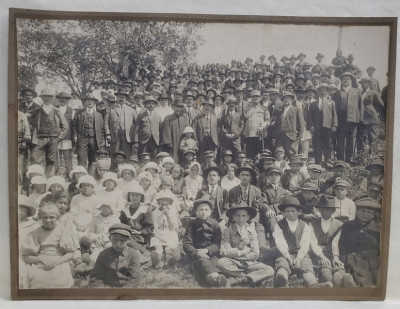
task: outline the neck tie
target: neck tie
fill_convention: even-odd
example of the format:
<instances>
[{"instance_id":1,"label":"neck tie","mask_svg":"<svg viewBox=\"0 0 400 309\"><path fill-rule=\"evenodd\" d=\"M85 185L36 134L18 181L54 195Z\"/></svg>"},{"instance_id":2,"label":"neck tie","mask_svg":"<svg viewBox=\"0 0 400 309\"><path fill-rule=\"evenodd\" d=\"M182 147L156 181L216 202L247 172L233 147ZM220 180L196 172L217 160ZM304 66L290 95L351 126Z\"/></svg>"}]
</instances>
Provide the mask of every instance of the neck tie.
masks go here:
<instances>
[{"instance_id":1,"label":"neck tie","mask_svg":"<svg viewBox=\"0 0 400 309\"><path fill-rule=\"evenodd\" d=\"M247 189L246 187L242 187L242 200L246 202L247 202L248 197L247 194Z\"/></svg>"}]
</instances>

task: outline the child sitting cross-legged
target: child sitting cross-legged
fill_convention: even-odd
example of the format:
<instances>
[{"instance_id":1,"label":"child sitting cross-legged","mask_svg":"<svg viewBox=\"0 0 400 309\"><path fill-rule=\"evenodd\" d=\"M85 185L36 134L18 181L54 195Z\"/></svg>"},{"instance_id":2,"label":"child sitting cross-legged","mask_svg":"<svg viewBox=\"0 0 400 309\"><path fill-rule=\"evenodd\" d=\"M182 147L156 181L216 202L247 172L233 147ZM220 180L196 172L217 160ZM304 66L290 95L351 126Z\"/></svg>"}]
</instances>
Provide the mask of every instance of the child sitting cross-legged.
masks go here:
<instances>
[{"instance_id":1,"label":"child sitting cross-legged","mask_svg":"<svg viewBox=\"0 0 400 309\"><path fill-rule=\"evenodd\" d=\"M301 205L304 206L304 209L300 217L300 218L306 222L310 222L318 218L321 214L315 208L318 203L319 199L318 200L319 187L313 183L309 182L302 185L300 194L297 197Z\"/></svg>"},{"instance_id":2,"label":"child sitting cross-legged","mask_svg":"<svg viewBox=\"0 0 400 309\"><path fill-rule=\"evenodd\" d=\"M248 284L253 286L263 282L264 280L274 276L273 268L257 261L259 254L259 247L256 230L253 223L248 222L255 217L257 213L255 209L248 206L243 200L237 204L232 205L226 214L233 222L223 231L220 252L221 258L218 262L218 266L224 275L228 277L227 286L231 286L243 284Z\"/></svg>"},{"instance_id":3,"label":"child sitting cross-legged","mask_svg":"<svg viewBox=\"0 0 400 309\"><path fill-rule=\"evenodd\" d=\"M222 274L217 266L218 260L218 255L221 242L221 231L217 221L211 218L213 203L207 199L197 199L193 205L193 210L196 215L196 219L192 220L188 226L182 243L184 252L189 255L192 261L194 270L194 275L200 284L204 284L210 287L225 287L226 283L226 277Z\"/></svg>"}]
</instances>

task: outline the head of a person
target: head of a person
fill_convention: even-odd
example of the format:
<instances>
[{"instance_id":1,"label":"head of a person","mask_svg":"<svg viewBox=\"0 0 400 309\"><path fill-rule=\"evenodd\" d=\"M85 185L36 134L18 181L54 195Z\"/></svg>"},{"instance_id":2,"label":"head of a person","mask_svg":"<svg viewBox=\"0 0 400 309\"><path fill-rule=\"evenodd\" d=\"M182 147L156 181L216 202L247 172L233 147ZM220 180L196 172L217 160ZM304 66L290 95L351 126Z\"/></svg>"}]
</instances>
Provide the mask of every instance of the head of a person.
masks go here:
<instances>
[{"instance_id":1,"label":"head of a person","mask_svg":"<svg viewBox=\"0 0 400 309\"><path fill-rule=\"evenodd\" d=\"M210 217L212 212L212 208L211 204L207 201L202 201L195 204L196 205L195 210L196 217L203 221L205 221Z\"/></svg>"},{"instance_id":2,"label":"head of a person","mask_svg":"<svg viewBox=\"0 0 400 309\"><path fill-rule=\"evenodd\" d=\"M348 75L344 75L346 76L343 76L341 80L343 88L344 87L348 87L352 85L352 80L350 76Z\"/></svg>"},{"instance_id":3,"label":"head of a person","mask_svg":"<svg viewBox=\"0 0 400 309\"><path fill-rule=\"evenodd\" d=\"M223 159L224 162L228 164L232 162L233 161L233 157L232 154L228 153L230 154L224 154Z\"/></svg>"},{"instance_id":4,"label":"head of a person","mask_svg":"<svg viewBox=\"0 0 400 309\"><path fill-rule=\"evenodd\" d=\"M334 167L333 172L334 170L334 176L337 178L341 178L345 177L347 173L347 169L344 164L335 164Z\"/></svg>"},{"instance_id":5,"label":"head of a person","mask_svg":"<svg viewBox=\"0 0 400 309\"><path fill-rule=\"evenodd\" d=\"M174 162L172 161L168 161L170 160L166 161L162 163L162 168L163 166L164 170L170 172L174 165Z\"/></svg>"},{"instance_id":6,"label":"head of a person","mask_svg":"<svg viewBox=\"0 0 400 309\"><path fill-rule=\"evenodd\" d=\"M322 173L322 171L317 169L308 169L308 172L311 180L316 180L320 178Z\"/></svg>"},{"instance_id":7,"label":"head of a person","mask_svg":"<svg viewBox=\"0 0 400 309\"><path fill-rule=\"evenodd\" d=\"M250 171L246 170L241 170L239 174L239 180L241 181L241 185L244 186L248 186L250 184L252 176Z\"/></svg>"},{"instance_id":8,"label":"head of a person","mask_svg":"<svg viewBox=\"0 0 400 309\"><path fill-rule=\"evenodd\" d=\"M112 226L111 226L109 230L110 234L110 240L112 248L117 252L122 252L127 246L129 242L130 238L130 228L124 224L116 224Z\"/></svg>"},{"instance_id":9,"label":"head of a person","mask_svg":"<svg viewBox=\"0 0 400 309\"><path fill-rule=\"evenodd\" d=\"M279 161L283 160L285 156L285 150L282 148L280 148L276 150L275 153L275 158Z\"/></svg>"},{"instance_id":10,"label":"head of a person","mask_svg":"<svg viewBox=\"0 0 400 309\"><path fill-rule=\"evenodd\" d=\"M114 156L116 164L121 164L125 162L125 157L122 155L118 154Z\"/></svg>"},{"instance_id":11,"label":"head of a person","mask_svg":"<svg viewBox=\"0 0 400 309\"><path fill-rule=\"evenodd\" d=\"M68 193L64 191L59 191L54 195L53 200L54 204L59 208L60 212L60 214L63 214L69 210L69 201L70 201Z\"/></svg>"},{"instance_id":12,"label":"head of a person","mask_svg":"<svg viewBox=\"0 0 400 309\"><path fill-rule=\"evenodd\" d=\"M286 206L284 210L284 215L288 221L296 221L301 213L301 212L300 208L293 206Z\"/></svg>"},{"instance_id":13,"label":"head of a person","mask_svg":"<svg viewBox=\"0 0 400 309\"><path fill-rule=\"evenodd\" d=\"M84 104L87 109L93 109L95 105L96 100L91 98L88 98L84 100Z\"/></svg>"},{"instance_id":14,"label":"head of a person","mask_svg":"<svg viewBox=\"0 0 400 309\"><path fill-rule=\"evenodd\" d=\"M295 173L299 172L303 164L301 163L303 162L299 162L295 161L297 162L292 162L289 164L290 166L291 171L294 173Z\"/></svg>"},{"instance_id":15,"label":"head of a person","mask_svg":"<svg viewBox=\"0 0 400 309\"><path fill-rule=\"evenodd\" d=\"M369 198L371 198L376 201L380 201L381 199L382 190L380 188L378 189L374 186L370 184L368 184L367 187L367 194Z\"/></svg>"},{"instance_id":16,"label":"head of a person","mask_svg":"<svg viewBox=\"0 0 400 309\"><path fill-rule=\"evenodd\" d=\"M127 98L128 97L124 94L120 93L118 94L117 95L117 103L121 105L122 105L126 104Z\"/></svg>"},{"instance_id":17,"label":"head of a person","mask_svg":"<svg viewBox=\"0 0 400 309\"><path fill-rule=\"evenodd\" d=\"M284 104L285 107L292 105L292 103L294 99L295 98L291 95L284 95L282 98L282 100Z\"/></svg>"},{"instance_id":18,"label":"head of a person","mask_svg":"<svg viewBox=\"0 0 400 309\"><path fill-rule=\"evenodd\" d=\"M194 158L194 153L190 152L185 152L183 156L187 163L188 162L192 162Z\"/></svg>"},{"instance_id":19,"label":"head of a person","mask_svg":"<svg viewBox=\"0 0 400 309\"><path fill-rule=\"evenodd\" d=\"M150 111L153 111L154 110L156 105L156 101L152 100L146 100L144 103L145 108Z\"/></svg>"},{"instance_id":20,"label":"head of a person","mask_svg":"<svg viewBox=\"0 0 400 309\"><path fill-rule=\"evenodd\" d=\"M47 203L40 208L38 216L41 221L42 225L42 228L46 230L52 230L56 227L58 220L60 217L60 211L56 204L49 202L51 203Z\"/></svg>"},{"instance_id":21,"label":"head of a person","mask_svg":"<svg viewBox=\"0 0 400 309\"><path fill-rule=\"evenodd\" d=\"M337 57L341 57L342 55L343 54L341 49L337 49L336 54Z\"/></svg>"},{"instance_id":22,"label":"head of a person","mask_svg":"<svg viewBox=\"0 0 400 309\"><path fill-rule=\"evenodd\" d=\"M70 99L70 97L68 96L61 96L59 97L58 98L59 102L61 106L63 106L67 105Z\"/></svg>"},{"instance_id":23,"label":"head of a person","mask_svg":"<svg viewBox=\"0 0 400 309\"><path fill-rule=\"evenodd\" d=\"M183 169L182 168L179 164L175 164L172 169L171 172L171 177L174 179L178 179L182 177L182 173Z\"/></svg>"},{"instance_id":24,"label":"head of a person","mask_svg":"<svg viewBox=\"0 0 400 309\"><path fill-rule=\"evenodd\" d=\"M121 177L122 177L124 181L132 181L135 176L135 173L130 169L123 169L121 172Z\"/></svg>"},{"instance_id":25,"label":"head of a person","mask_svg":"<svg viewBox=\"0 0 400 309\"><path fill-rule=\"evenodd\" d=\"M199 175L200 171L200 165L195 163L196 164L191 164L191 166L189 168L189 174L193 177L195 177Z\"/></svg>"},{"instance_id":26,"label":"head of a person","mask_svg":"<svg viewBox=\"0 0 400 309\"><path fill-rule=\"evenodd\" d=\"M322 86L318 88L318 96L322 98L326 98L329 94L328 91L328 87Z\"/></svg>"},{"instance_id":27,"label":"head of a person","mask_svg":"<svg viewBox=\"0 0 400 309\"><path fill-rule=\"evenodd\" d=\"M159 100L161 106L163 107L167 107L168 105L168 98L164 97L161 97Z\"/></svg>"},{"instance_id":28,"label":"head of a person","mask_svg":"<svg viewBox=\"0 0 400 309\"><path fill-rule=\"evenodd\" d=\"M82 182L79 187L80 189L81 194L85 196L89 196L94 193L94 187L92 183L84 182Z\"/></svg>"},{"instance_id":29,"label":"head of a person","mask_svg":"<svg viewBox=\"0 0 400 309\"><path fill-rule=\"evenodd\" d=\"M144 190L148 190L151 185L152 181L149 176L151 175L146 175L141 177L139 182L141 186L142 186Z\"/></svg>"},{"instance_id":30,"label":"head of a person","mask_svg":"<svg viewBox=\"0 0 400 309\"><path fill-rule=\"evenodd\" d=\"M31 90L25 90L23 93L23 99L24 101L29 103L32 102L35 96L34 92Z\"/></svg>"},{"instance_id":31,"label":"head of a person","mask_svg":"<svg viewBox=\"0 0 400 309\"><path fill-rule=\"evenodd\" d=\"M334 185L334 193L336 197L337 198L341 200L345 199L347 196L349 187L347 183L343 182L339 182Z\"/></svg>"},{"instance_id":32,"label":"head of a person","mask_svg":"<svg viewBox=\"0 0 400 309\"><path fill-rule=\"evenodd\" d=\"M170 197L164 196L163 196L157 199L157 201L158 205L160 209L160 210L164 208L168 209L171 205L172 205L173 201Z\"/></svg>"},{"instance_id":33,"label":"head of a person","mask_svg":"<svg viewBox=\"0 0 400 309\"><path fill-rule=\"evenodd\" d=\"M189 108L193 107L194 103L194 98L191 96L186 96L185 99L185 103L187 108Z\"/></svg>"},{"instance_id":34,"label":"head of a person","mask_svg":"<svg viewBox=\"0 0 400 309\"><path fill-rule=\"evenodd\" d=\"M316 190L308 189L301 189L301 194L303 197L305 201L310 201L315 197L317 196L317 192Z\"/></svg>"},{"instance_id":35,"label":"head of a person","mask_svg":"<svg viewBox=\"0 0 400 309\"><path fill-rule=\"evenodd\" d=\"M140 191L143 191L139 189L135 191L133 191L128 193L127 198L128 202L132 203L131 204L131 205L136 206L140 205L140 203L144 201L144 196L143 192Z\"/></svg>"},{"instance_id":36,"label":"head of a person","mask_svg":"<svg viewBox=\"0 0 400 309\"><path fill-rule=\"evenodd\" d=\"M207 153L205 156L205 158L206 162L210 163L215 161L215 159L214 154L210 152L211 153Z\"/></svg>"},{"instance_id":37,"label":"head of a person","mask_svg":"<svg viewBox=\"0 0 400 309\"><path fill-rule=\"evenodd\" d=\"M235 175L235 172L237 168L236 164L229 164L227 170L227 175L229 179L234 179Z\"/></svg>"},{"instance_id":38,"label":"head of a person","mask_svg":"<svg viewBox=\"0 0 400 309\"><path fill-rule=\"evenodd\" d=\"M208 172L207 177L207 183L210 185L214 185L218 184L218 183L220 179L220 175L216 170L212 170Z\"/></svg>"},{"instance_id":39,"label":"head of a person","mask_svg":"<svg viewBox=\"0 0 400 309\"><path fill-rule=\"evenodd\" d=\"M251 101L253 104L254 105L258 105L260 103L261 97L259 93L257 92L253 92L251 95Z\"/></svg>"},{"instance_id":40,"label":"head of a person","mask_svg":"<svg viewBox=\"0 0 400 309\"><path fill-rule=\"evenodd\" d=\"M268 182L275 185L280 184L281 178L281 172L277 170L271 170L268 174L267 176Z\"/></svg>"},{"instance_id":41,"label":"head of a person","mask_svg":"<svg viewBox=\"0 0 400 309\"><path fill-rule=\"evenodd\" d=\"M362 79L360 83L362 88L364 91L370 88L370 82L368 80L364 79Z\"/></svg>"},{"instance_id":42,"label":"head of a person","mask_svg":"<svg viewBox=\"0 0 400 309\"><path fill-rule=\"evenodd\" d=\"M210 114L214 111L214 107L213 103L208 101L204 101L202 107L203 105L203 109L206 114Z\"/></svg>"},{"instance_id":43,"label":"head of a person","mask_svg":"<svg viewBox=\"0 0 400 309\"><path fill-rule=\"evenodd\" d=\"M106 203L102 204L99 208L100 213L103 217L107 217L113 214L113 212L112 207L108 204L104 204Z\"/></svg>"},{"instance_id":44,"label":"head of a person","mask_svg":"<svg viewBox=\"0 0 400 309\"><path fill-rule=\"evenodd\" d=\"M232 219L237 225L242 226L246 225L250 219L250 214L248 210L246 209L237 209L232 215Z\"/></svg>"},{"instance_id":45,"label":"head of a person","mask_svg":"<svg viewBox=\"0 0 400 309\"><path fill-rule=\"evenodd\" d=\"M331 219L336 210L334 207L319 207L318 210L320 212L321 216L324 220L328 220Z\"/></svg>"}]
</instances>

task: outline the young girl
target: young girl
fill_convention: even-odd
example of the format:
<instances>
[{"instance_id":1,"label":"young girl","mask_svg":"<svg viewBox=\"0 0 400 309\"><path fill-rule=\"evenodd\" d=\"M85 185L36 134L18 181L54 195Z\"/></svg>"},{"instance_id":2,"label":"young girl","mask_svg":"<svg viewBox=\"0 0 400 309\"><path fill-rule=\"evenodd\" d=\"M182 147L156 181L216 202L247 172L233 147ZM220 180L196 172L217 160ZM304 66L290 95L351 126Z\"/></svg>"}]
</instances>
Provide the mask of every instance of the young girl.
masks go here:
<instances>
[{"instance_id":1,"label":"young girl","mask_svg":"<svg viewBox=\"0 0 400 309\"><path fill-rule=\"evenodd\" d=\"M227 171L227 175L223 176L221 180L221 187L229 192L229 190L236 186L240 184L240 180L235 176L235 172L237 168L237 165L233 163L232 163L228 165Z\"/></svg>"},{"instance_id":2,"label":"young girl","mask_svg":"<svg viewBox=\"0 0 400 309\"><path fill-rule=\"evenodd\" d=\"M289 169L289 167L288 162L284 159L285 155L285 151L283 147L277 147L275 151L275 156L276 160L274 164L281 169L284 174L285 170Z\"/></svg>"},{"instance_id":3,"label":"young girl","mask_svg":"<svg viewBox=\"0 0 400 309\"><path fill-rule=\"evenodd\" d=\"M181 195L183 190L184 184L183 169L179 164L175 164L172 169L171 172L171 177L172 177L174 181L174 185L172 189L171 190L174 194Z\"/></svg>"},{"instance_id":4,"label":"young girl","mask_svg":"<svg viewBox=\"0 0 400 309\"><path fill-rule=\"evenodd\" d=\"M109 171L111 164L111 162L107 160L98 160L95 164L95 169L93 175L99 187L103 186L102 185L102 179L105 173L106 173Z\"/></svg>"},{"instance_id":5,"label":"young girl","mask_svg":"<svg viewBox=\"0 0 400 309\"><path fill-rule=\"evenodd\" d=\"M128 164L124 164L120 166L121 178L119 178L117 184L117 188L120 189L123 194L126 194L126 190L133 184L137 185L140 183L135 179L134 179L136 175L136 171L133 166L132 166Z\"/></svg>"},{"instance_id":6,"label":"young girl","mask_svg":"<svg viewBox=\"0 0 400 309\"><path fill-rule=\"evenodd\" d=\"M104 204L110 205L114 214L118 215L119 213L125 206L126 201L123 197L123 194L121 190L117 188L117 184L118 180L116 174L111 172L106 172L102 178L101 188L96 192L96 194L100 201Z\"/></svg>"},{"instance_id":7,"label":"young girl","mask_svg":"<svg viewBox=\"0 0 400 309\"><path fill-rule=\"evenodd\" d=\"M189 150L193 151L196 153L198 150L198 145L195 136L195 132L193 128L189 126L187 126L184 130L181 138L180 145L179 149L182 154L186 151Z\"/></svg>"},{"instance_id":8,"label":"young girl","mask_svg":"<svg viewBox=\"0 0 400 309\"><path fill-rule=\"evenodd\" d=\"M74 224L79 235L81 237L87 233L94 213L95 213L95 208L99 201L97 196L95 194L95 189L97 184L93 177L86 175L80 178L78 182L77 187L80 189L81 193L77 195L72 198L71 203L70 212L73 217Z\"/></svg>"},{"instance_id":9,"label":"young girl","mask_svg":"<svg viewBox=\"0 0 400 309\"><path fill-rule=\"evenodd\" d=\"M70 201L69 196L66 192L62 191L58 191L53 197L52 195L52 202L59 208L60 216L59 221L62 226L67 230L74 232L75 228L73 216L69 213L70 207Z\"/></svg>"},{"instance_id":10,"label":"young girl","mask_svg":"<svg viewBox=\"0 0 400 309\"><path fill-rule=\"evenodd\" d=\"M42 166L40 165L35 164L30 166L29 166L27 171L25 179L23 181L21 189L21 194L29 196L31 192L30 188L31 189L33 189L31 186L31 182L34 177L37 176L44 176L44 170Z\"/></svg>"},{"instance_id":11,"label":"young girl","mask_svg":"<svg viewBox=\"0 0 400 309\"><path fill-rule=\"evenodd\" d=\"M159 167L156 163L152 162L148 162L144 167L144 171L147 172L151 173L152 177L152 186L157 192L160 188L161 184L160 173L161 171Z\"/></svg>"},{"instance_id":12,"label":"young girl","mask_svg":"<svg viewBox=\"0 0 400 309\"><path fill-rule=\"evenodd\" d=\"M149 205L152 204L154 196L157 192L152 185L153 177L150 172L141 172L138 177L140 186L142 186L142 187L144 191L144 203Z\"/></svg>"},{"instance_id":13,"label":"young girl","mask_svg":"<svg viewBox=\"0 0 400 309\"><path fill-rule=\"evenodd\" d=\"M171 175L171 171L174 165L174 159L172 157L168 156L169 157L164 157L161 164L161 168L162 170L161 175L166 175L170 176Z\"/></svg>"},{"instance_id":14,"label":"young girl","mask_svg":"<svg viewBox=\"0 0 400 309\"><path fill-rule=\"evenodd\" d=\"M52 194L54 194L60 191L65 191L66 187L66 183L64 178L60 176L51 176L47 181L46 190L50 192Z\"/></svg>"},{"instance_id":15,"label":"young girl","mask_svg":"<svg viewBox=\"0 0 400 309\"><path fill-rule=\"evenodd\" d=\"M48 194L47 189L46 191L47 182L46 178L43 176L36 176L31 179L31 190L30 188L31 193L29 196L29 203L35 208L37 212L39 211L39 207L42 199L44 197Z\"/></svg>"},{"instance_id":16,"label":"young girl","mask_svg":"<svg viewBox=\"0 0 400 309\"><path fill-rule=\"evenodd\" d=\"M71 179L71 182L69 186L68 185L68 190L70 194L71 199L73 195L79 194L79 188L76 187L76 185L81 177L88 174L85 168L86 167L81 166L77 165L79 166L75 166L69 174L69 178Z\"/></svg>"},{"instance_id":17,"label":"young girl","mask_svg":"<svg viewBox=\"0 0 400 309\"><path fill-rule=\"evenodd\" d=\"M199 163L197 162L192 162L189 166L189 175L184 178L185 183L184 184L183 195L187 202L190 209L192 208L193 202L196 198L198 191L202 188L203 182L204 181L203 177L199 175L201 171L201 167Z\"/></svg>"},{"instance_id":18,"label":"young girl","mask_svg":"<svg viewBox=\"0 0 400 309\"><path fill-rule=\"evenodd\" d=\"M131 227L132 230L131 237L129 244L131 247L136 249L143 253L145 252L146 248L150 243L150 240L153 235L154 229L152 213L151 213L149 205L144 204L144 191L142 187L136 185L132 185L130 189L128 189L127 200L128 202L126 207L122 210L119 218L121 222Z\"/></svg>"},{"instance_id":19,"label":"young girl","mask_svg":"<svg viewBox=\"0 0 400 309\"><path fill-rule=\"evenodd\" d=\"M54 204L46 204L40 210L39 215L42 225L30 233L21 247L21 252L24 262L29 265L26 270L27 280L27 288L33 289L58 288L71 288L74 283L69 263L74 258L74 252L79 246L71 233L66 232L59 223L60 213L58 207Z\"/></svg>"},{"instance_id":20,"label":"young girl","mask_svg":"<svg viewBox=\"0 0 400 309\"><path fill-rule=\"evenodd\" d=\"M162 268L165 262L170 266L175 265L180 259L179 240L178 236L179 232L179 217L176 216L176 212L171 209L174 196L169 190L162 190L162 192L158 193L155 198L157 200L158 206L152 213L154 225L154 237L151 239L150 246L153 250L151 256L152 264L154 268Z\"/></svg>"}]
</instances>

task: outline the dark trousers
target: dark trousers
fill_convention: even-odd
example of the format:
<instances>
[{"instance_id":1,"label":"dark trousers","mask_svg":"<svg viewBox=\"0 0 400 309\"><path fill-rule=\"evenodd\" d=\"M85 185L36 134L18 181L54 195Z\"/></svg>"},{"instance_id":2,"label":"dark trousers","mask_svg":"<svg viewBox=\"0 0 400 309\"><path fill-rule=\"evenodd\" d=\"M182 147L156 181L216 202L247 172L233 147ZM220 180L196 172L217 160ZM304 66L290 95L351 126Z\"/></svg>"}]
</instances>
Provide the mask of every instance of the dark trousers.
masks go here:
<instances>
[{"instance_id":1,"label":"dark trousers","mask_svg":"<svg viewBox=\"0 0 400 309\"><path fill-rule=\"evenodd\" d=\"M58 154L60 159L59 162L57 160L55 167L56 171L59 167L59 166L63 166L67 168L69 172L72 170L72 149L69 149L65 150L59 150L59 152Z\"/></svg>"},{"instance_id":2,"label":"dark trousers","mask_svg":"<svg viewBox=\"0 0 400 309\"><path fill-rule=\"evenodd\" d=\"M208 259L206 258L195 258L191 259L191 260L193 267L194 274L197 281L202 285L206 285L206 276L213 273L217 272L218 274L220 271L218 267L217 268L218 258L215 256L212 257Z\"/></svg>"},{"instance_id":3,"label":"dark trousers","mask_svg":"<svg viewBox=\"0 0 400 309\"><path fill-rule=\"evenodd\" d=\"M285 153L288 158L291 159L291 157L297 155L298 151L298 145L299 143L296 139L295 141L291 139L283 132L282 131L277 142L277 146L280 146L284 148L285 149Z\"/></svg>"},{"instance_id":4,"label":"dark trousers","mask_svg":"<svg viewBox=\"0 0 400 309\"><path fill-rule=\"evenodd\" d=\"M49 177L52 170L57 159L58 151L58 144L59 140L58 137L45 137L39 138L37 144L34 144L32 148L32 153L31 160L32 164L38 164L44 167L46 176Z\"/></svg>"},{"instance_id":5,"label":"dark trousers","mask_svg":"<svg viewBox=\"0 0 400 309\"><path fill-rule=\"evenodd\" d=\"M259 137L249 137L245 139L246 147L246 153L248 158L253 159L255 158L257 154L261 153L262 149L262 142Z\"/></svg>"},{"instance_id":6,"label":"dark trousers","mask_svg":"<svg viewBox=\"0 0 400 309\"><path fill-rule=\"evenodd\" d=\"M228 140L230 139L223 138L221 141L222 151L229 150L231 150L233 154L233 160L235 161L239 152L241 152L241 139L239 138L237 138L233 140Z\"/></svg>"},{"instance_id":7,"label":"dark trousers","mask_svg":"<svg viewBox=\"0 0 400 309\"><path fill-rule=\"evenodd\" d=\"M150 153L151 157L151 160L155 160L156 158L157 153L159 149L159 147L152 136L146 144L139 144L139 154L144 153Z\"/></svg>"},{"instance_id":8,"label":"dark trousers","mask_svg":"<svg viewBox=\"0 0 400 309\"><path fill-rule=\"evenodd\" d=\"M330 128L326 128L322 127L323 128L315 128L314 134L312 139L315 157L315 163L319 165L322 161L322 153L324 156L324 160L327 161L331 159L332 136L332 132Z\"/></svg>"},{"instance_id":9,"label":"dark trousers","mask_svg":"<svg viewBox=\"0 0 400 309\"><path fill-rule=\"evenodd\" d=\"M129 143L126 138L126 132L121 130L119 130L117 139L115 142L114 139L111 143L111 156L114 152L122 150L127 156L128 158L131 156L132 148L132 143Z\"/></svg>"},{"instance_id":10,"label":"dark trousers","mask_svg":"<svg viewBox=\"0 0 400 309\"><path fill-rule=\"evenodd\" d=\"M210 150L214 152L216 156L217 144L216 146L211 136L207 135L209 136L204 136L203 141L199 142L199 153L201 157L205 151L209 151ZM204 157L203 160L204 162Z\"/></svg>"},{"instance_id":11,"label":"dark trousers","mask_svg":"<svg viewBox=\"0 0 400 309\"><path fill-rule=\"evenodd\" d=\"M364 149L367 144L370 146L370 153L373 151L371 150L376 148L376 146L374 143L377 136L375 128L376 128L376 125L372 124L358 124L357 135L356 139L357 145L357 151L360 152Z\"/></svg>"},{"instance_id":12,"label":"dark trousers","mask_svg":"<svg viewBox=\"0 0 400 309\"><path fill-rule=\"evenodd\" d=\"M85 166L85 167L93 165L92 164L96 158L96 151L99 149L95 137L88 137L82 136L78 139L77 143L78 165Z\"/></svg>"},{"instance_id":13,"label":"dark trousers","mask_svg":"<svg viewBox=\"0 0 400 309\"><path fill-rule=\"evenodd\" d=\"M347 122L346 118L339 117L338 116L339 120L337 134L337 159L343 161L350 162L353 156L354 152L355 142L357 131L357 123ZM347 116L342 116L345 117Z\"/></svg>"}]
</instances>

